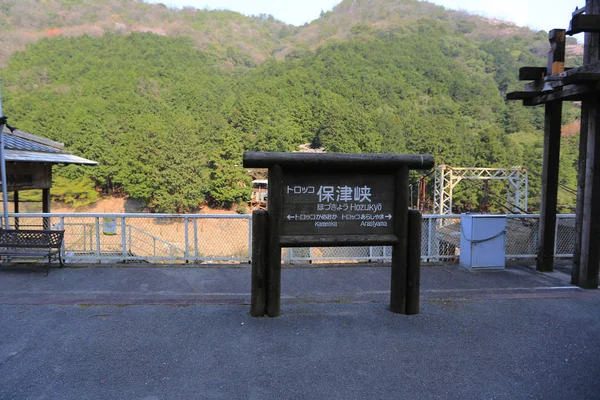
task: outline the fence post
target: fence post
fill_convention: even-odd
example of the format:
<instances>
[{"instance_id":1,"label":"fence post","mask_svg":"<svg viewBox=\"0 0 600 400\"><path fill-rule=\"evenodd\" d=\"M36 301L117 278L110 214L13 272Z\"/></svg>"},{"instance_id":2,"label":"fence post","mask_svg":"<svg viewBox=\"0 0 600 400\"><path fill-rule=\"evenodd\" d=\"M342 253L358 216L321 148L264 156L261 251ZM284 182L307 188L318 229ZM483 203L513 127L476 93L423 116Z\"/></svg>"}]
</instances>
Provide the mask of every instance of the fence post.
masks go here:
<instances>
[{"instance_id":1,"label":"fence post","mask_svg":"<svg viewBox=\"0 0 600 400\"><path fill-rule=\"evenodd\" d=\"M121 219L121 236L122 254L123 258L124 256L124 261L126 261L128 254L127 250L126 231L126 218L124 215Z\"/></svg>"},{"instance_id":2,"label":"fence post","mask_svg":"<svg viewBox=\"0 0 600 400\"><path fill-rule=\"evenodd\" d=\"M248 221L249 221L248 226L248 258L249 262L252 262L253 252L253 236L254 212L253 212Z\"/></svg>"},{"instance_id":3,"label":"fence post","mask_svg":"<svg viewBox=\"0 0 600 400\"><path fill-rule=\"evenodd\" d=\"M101 263L101 254L100 235L100 217L95 217L95 221L96 241L96 254L98 258L98 263Z\"/></svg>"},{"instance_id":4,"label":"fence post","mask_svg":"<svg viewBox=\"0 0 600 400\"><path fill-rule=\"evenodd\" d=\"M428 241L427 252L428 260L426 261L431 261L432 249L432 222L433 218L428 218Z\"/></svg>"},{"instance_id":5,"label":"fence post","mask_svg":"<svg viewBox=\"0 0 600 400\"><path fill-rule=\"evenodd\" d=\"M185 263L189 263L189 229L188 224L189 220L188 217L184 217L184 227L185 247Z\"/></svg>"},{"instance_id":6,"label":"fence post","mask_svg":"<svg viewBox=\"0 0 600 400\"><path fill-rule=\"evenodd\" d=\"M555 230L553 252L553 256L556 257L557 251L558 239L560 238L558 237L559 227L560 218L557 214L555 224Z\"/></svg>"},{"instance_id":7,"label":"fence post","mask_svg":"<svg viewBox=\"0 0 600 400\"><path fill-rule=\"evenodd\" d=\"M65 251L65 240L63 236L63 240L61 244L60 255L60 257L64 259ZM59 219L59 224L60 230L64 231L65 230L64 223L64 218L62 215Z\"/></svg>"},{"instance_id":8,"label":"fence post","mask_svg":"<svg viewBox=\"0 0 600 400\"><path fill-rule=\"evenodd\" d=\"M198 219L196 218L194 218L194 227L193 225L194 233L194 251L196 262L197 260L199 255L198 248L198 234L197 223Z\"/></svg>"}]
</instances>

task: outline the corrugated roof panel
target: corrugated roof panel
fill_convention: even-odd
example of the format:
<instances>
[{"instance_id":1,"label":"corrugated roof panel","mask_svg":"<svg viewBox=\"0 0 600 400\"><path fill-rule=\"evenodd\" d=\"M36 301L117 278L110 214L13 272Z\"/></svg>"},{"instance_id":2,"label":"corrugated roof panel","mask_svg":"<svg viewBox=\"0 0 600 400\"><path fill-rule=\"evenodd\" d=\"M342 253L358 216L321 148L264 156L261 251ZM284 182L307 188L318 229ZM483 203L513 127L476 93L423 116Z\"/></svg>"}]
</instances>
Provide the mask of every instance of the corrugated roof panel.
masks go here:
<instances>
[{"instance_id":1,"label":"corrugated roof panel","mask_svg":"<svg viewBox=\"0 0 600 400\"><path fill-rule=\"evenodd\" d=\"M13 162L43 162L54 163L69 164L92 165L97 165L97 162L73 155L69 154L59 153L37 152L26 150L17 150L5 149L5 160Z\"/></svg>"}]
</instances>

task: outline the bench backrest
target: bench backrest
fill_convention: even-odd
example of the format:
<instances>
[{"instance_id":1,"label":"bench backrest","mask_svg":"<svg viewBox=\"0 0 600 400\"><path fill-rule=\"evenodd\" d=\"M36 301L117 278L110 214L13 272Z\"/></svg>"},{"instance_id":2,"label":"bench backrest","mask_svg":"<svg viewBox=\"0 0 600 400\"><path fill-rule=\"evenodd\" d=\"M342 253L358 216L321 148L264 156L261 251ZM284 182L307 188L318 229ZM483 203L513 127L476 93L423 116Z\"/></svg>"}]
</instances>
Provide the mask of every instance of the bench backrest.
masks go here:
<instances>
[{"instance_id":1,"label":"bench backrest","mask_svg":"<svg viewBox=\"0 0 600 400\"><path fill-rule=\"evenodd\" d=\"M64 230L10 230L0 229L0 247L7 248L60 248L64 237Z\"/></svg>"}]
</instances>

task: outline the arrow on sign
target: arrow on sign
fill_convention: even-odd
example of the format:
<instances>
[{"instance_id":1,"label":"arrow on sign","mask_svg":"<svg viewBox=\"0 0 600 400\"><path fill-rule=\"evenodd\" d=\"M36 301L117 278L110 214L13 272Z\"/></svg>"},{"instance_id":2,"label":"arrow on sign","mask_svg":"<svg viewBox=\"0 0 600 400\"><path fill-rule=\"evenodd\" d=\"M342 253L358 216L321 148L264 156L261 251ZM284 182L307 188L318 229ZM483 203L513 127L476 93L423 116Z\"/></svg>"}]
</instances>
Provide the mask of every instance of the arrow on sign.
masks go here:
<instances>
[{"instance_id":1,"label":"arrow on sign","mask_svg":"<svg viewBox=\"0 0 600 400\"><path fill-rule=\"evenodd\" d=\"M295 215L287 215L287 219L290 220L294 219L295 221L297 218L297 216Z\"/></svg>"},{"instance_id":2,"label":"arrow on sign","mask_svg":"<svg viewBox=\"0 0 600 400\"><path fill-rule=\"evenodd\" d=\"M392 219L392 215L390 214L389 214L385 217L390 220Z\"/></svg>"}]
</instances>

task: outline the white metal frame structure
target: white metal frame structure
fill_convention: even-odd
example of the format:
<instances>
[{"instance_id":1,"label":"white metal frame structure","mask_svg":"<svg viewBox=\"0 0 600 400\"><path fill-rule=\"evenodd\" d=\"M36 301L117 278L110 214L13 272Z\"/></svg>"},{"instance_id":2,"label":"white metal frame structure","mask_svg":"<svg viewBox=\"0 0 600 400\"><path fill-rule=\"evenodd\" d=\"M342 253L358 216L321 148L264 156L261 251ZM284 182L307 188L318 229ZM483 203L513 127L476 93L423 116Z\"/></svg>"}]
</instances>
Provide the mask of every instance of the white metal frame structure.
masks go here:
<instances>
[{"instance_id":1,"label":"white metal frame structure","mask_svg":"<svg viewBox=\"0 0 600 400\"><path fill-rule=\"evenodd\" d=\"M502 168L456 168L446 165L439 165L435 171L434 202L434 214L448 215L452 213L452 208L453 204L452 197L453 189L461 180L504 180L508 182L506 208L513 213L518 214L527 212L528 202L528 175L527 171L524 167Z\"/></svg>"}]
</instances>

